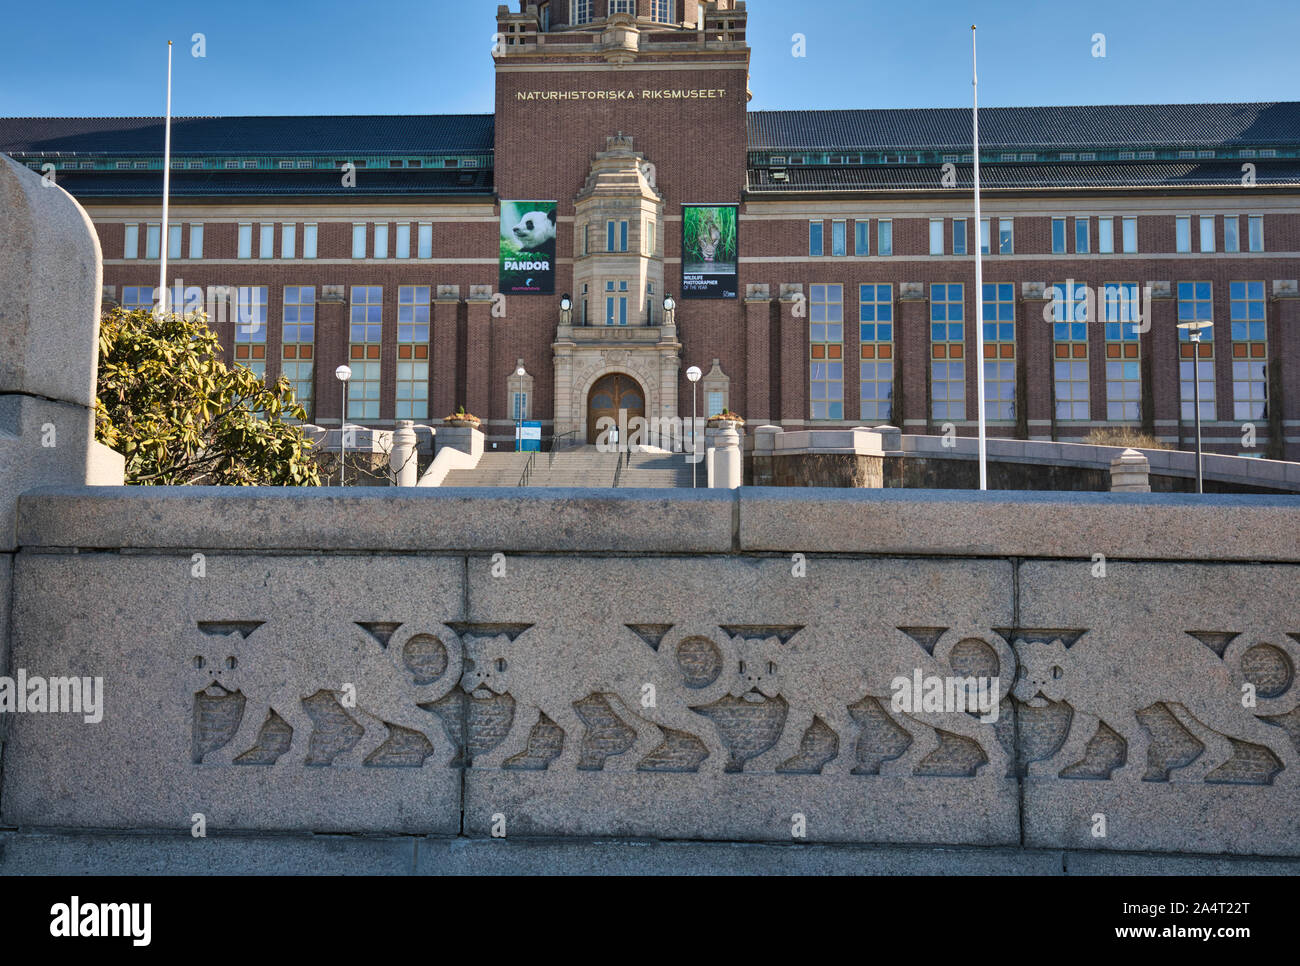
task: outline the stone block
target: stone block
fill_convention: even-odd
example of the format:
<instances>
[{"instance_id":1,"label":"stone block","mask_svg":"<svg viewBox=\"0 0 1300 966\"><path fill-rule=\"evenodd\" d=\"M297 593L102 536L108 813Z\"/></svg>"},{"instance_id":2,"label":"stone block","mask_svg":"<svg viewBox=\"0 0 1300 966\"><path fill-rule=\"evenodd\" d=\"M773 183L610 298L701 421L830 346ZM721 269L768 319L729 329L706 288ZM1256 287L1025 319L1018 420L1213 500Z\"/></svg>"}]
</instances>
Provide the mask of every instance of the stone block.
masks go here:
<instances>
[{"instance_id":1,"label":"stone block","mask_svg":"<svg viewBox=\"0 0 1300 966\"><path fill-rule=\"evenodd\" d=\"M438 704L460 678L461 650L451 623L462 616L463 560L436 556L239 556L210 551L200 560L181 554L21 554L15 563L13 674L102 678L101 720L87 722L85 713L15 713L7 746L0 825L114 829L187 829L196 812L205 816L209 831L238 829L352 832L455 833L459 828L460 778L449 762L454 751Z\"/></svg>"},{"instance_id":2,"label":"stone block","mask_svg":"<svg viewBox=\"0 0 1300 966\"><path fill-rule=\"evenodd\" d=\"M1020 621L1015 643L1020 670L1017 686L1022 736L1027 715L1036 715L1050 734L1042 739L1043 753L1029 761L1024 800L1025 845L1088 849L1141 850L1300 856L1300 705L1294 670L1300 657L1300 619L1295 608L1300 566L1146 563L1108 559L1104 576L1096 576L1089 558L1076 561L1029 561L1019 565ZM1255 707L1243 707L1243 687L1250 684L1256 696ZM1106 836L1093 835L1097 815L1105 816ZM1220 524L1211 533L1231 532L1231 524Z\"/></svg>"},{"instance_id":3,"label":"stone block","mask_svg":"<svg viewBox=\"0 0 1300 966\"><path fill-rule=\"evenodd\" d=\"M815 560L805 580L792 575L789 559L583 558L524 557L511 561L504 576L493 577L489 559L470 559L470 623L532 625L512 640L504 636L467 643L474 667L493 670L461 685L478 704L509 707L508 723L499 717L468 735L478 748L465 777L465 831L486 836L502 820L508 835L602 835L790 841L802 815L808 841L1016 843L1018 837L1016 787L998 728L960 712L888 712L895 677L952 675L954 666L997 675L1010 650L988 627L1011 621L1011 566L997 561Z\"/></svg>"},{"instance_id":4,"label":"stone block","mask_svg":"<svg viewBox=\"0 0 1300 966\"><path fill-rule=\"evenodd\" d=\"M4 306L0 313L0 393L18 393L89 407L94 405L102 274L98 236L87 213L65 190L6 156L0 155L0 223L5 229L4 244L0 245L0 291L4 291Z\"/></svg>"}]
</instances>

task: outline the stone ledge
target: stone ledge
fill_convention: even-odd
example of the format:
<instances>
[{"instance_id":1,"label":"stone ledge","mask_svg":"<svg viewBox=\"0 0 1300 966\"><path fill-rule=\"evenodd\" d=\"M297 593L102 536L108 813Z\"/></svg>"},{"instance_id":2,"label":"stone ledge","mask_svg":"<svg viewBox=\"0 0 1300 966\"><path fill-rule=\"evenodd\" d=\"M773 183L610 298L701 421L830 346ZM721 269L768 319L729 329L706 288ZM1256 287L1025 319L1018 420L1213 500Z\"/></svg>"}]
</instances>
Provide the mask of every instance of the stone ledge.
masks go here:
<instances>
[{"instance_id":1,"label":"stone ledge","mask_svg":"<svg viewBox=\"0 0 1300 966\"><path fill-rule=\"evenodd\" d=\"M1300 875L1300 860L1289 859L1041 849L669 842L617 839L485 839L400 836L270 836L215 832L200 841L185 833L72 833L42 830L0 831L0 875L408 875L600 874L615 875L694 874L741 875L1036 875L1040 876L1215 875Z\"/></svg>"},{"instance_id":2,"label":"stone ledge","mask_svg":"<svg viewBox=\"0 0 1300 966\"><path fill-rule=\"evenodd\" d=\"M53 487L28 491L19 497L19 546L173 550L217 549L415 552L420 551L532 551L669 553L674 552L725 552L732 548L735 495L729 491L545 489L418 488L134 487L111 488Z\"/></svg>"},{"instance_id":3,"label":"stone ledge","mask_svg":"<svg viewBox=\"0 0 1300 966\"><path fill-rule=\"evenodd\" d=\"M1189 559L1264 561L1295 561L1300 554L1291 535L1300 530L1300 496L1280 495L1121 494L1117 493L935 490L845 490L822 488L788 490L748 487L740 490L739 547L745 551L789 551L918 555L1089 558L1095 553L1130 559Z\"/></svg>"},{"instance_id":4,"label":"stone ledge","mask_svg":"<svg viewBox=\"0 0 1300 966\"><path fill-rule=\"evenodd\" d=\"M739 490L647 490L420 488L339 489L165 487L50 487L25 492L19 499L18 544L25 548L291 550L412 552L417 551L618 552L659 554L749 551L899 554L910 556L1085 557L1098 553L1124 558L1295 561L1300 554L1288 535L1300 531L1300 497L1288 495L1183 494L743 487Z\"/></svg>"}]
</instances>

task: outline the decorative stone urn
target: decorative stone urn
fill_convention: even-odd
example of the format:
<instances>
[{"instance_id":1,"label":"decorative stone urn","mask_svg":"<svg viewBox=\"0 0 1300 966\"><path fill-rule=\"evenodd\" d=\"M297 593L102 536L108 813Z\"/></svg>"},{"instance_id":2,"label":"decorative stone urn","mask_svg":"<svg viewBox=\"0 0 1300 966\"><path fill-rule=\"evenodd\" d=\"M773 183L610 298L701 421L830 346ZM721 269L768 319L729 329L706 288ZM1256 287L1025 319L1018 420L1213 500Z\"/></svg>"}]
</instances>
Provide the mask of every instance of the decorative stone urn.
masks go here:
<instances>
[{"instance_id":1,"label":"decorative stone urn","mask_svg":"<svg viewBox=\"0 0 1300 966\"><path fill-rule=\"evenodd\" d=\"M458 427L478 428L481 423L481 419L465 411L463 406L458 408L456 412L444 418L444 422L445 426Z\"/></svg>"},{"instance_id":2,"label":"decorative stone urn","mask_svg":"<svg viewBox=\"0 0 1300 966\"><path fill-rule=\"evenodd\" d=\"M744 419L737 414L728 410L723 411L708 418L707 423L707 427L711 429L719 429L736 431L745 424Z\"/></svg>"}]
</instances>

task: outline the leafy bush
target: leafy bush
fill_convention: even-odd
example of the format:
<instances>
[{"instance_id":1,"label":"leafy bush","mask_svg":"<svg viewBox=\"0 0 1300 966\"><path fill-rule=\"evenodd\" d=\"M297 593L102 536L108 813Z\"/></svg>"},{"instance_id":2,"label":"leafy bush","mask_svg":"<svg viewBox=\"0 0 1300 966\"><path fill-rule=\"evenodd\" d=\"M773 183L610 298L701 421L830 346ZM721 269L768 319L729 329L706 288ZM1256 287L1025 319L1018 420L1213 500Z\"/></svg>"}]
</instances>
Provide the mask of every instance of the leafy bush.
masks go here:
<instances>
[{"instance_id":1,"label":"leafy bush","mask_svg":"<svg viewBox=\"0 0 1300 966\"><path fill-rule=\"evenodd\" d=\"M222 485L320 485L319 474L300 426L284 422L286 418L301 420L306 416L285 377L270 386L243 365L228 366L220 360L221 346L201 314L185 317L171 312L155 317L151 311L113 308L100 321L96 439L125 456L127 483L162 485L197 484Z\"/></svg>"}]
</instances>

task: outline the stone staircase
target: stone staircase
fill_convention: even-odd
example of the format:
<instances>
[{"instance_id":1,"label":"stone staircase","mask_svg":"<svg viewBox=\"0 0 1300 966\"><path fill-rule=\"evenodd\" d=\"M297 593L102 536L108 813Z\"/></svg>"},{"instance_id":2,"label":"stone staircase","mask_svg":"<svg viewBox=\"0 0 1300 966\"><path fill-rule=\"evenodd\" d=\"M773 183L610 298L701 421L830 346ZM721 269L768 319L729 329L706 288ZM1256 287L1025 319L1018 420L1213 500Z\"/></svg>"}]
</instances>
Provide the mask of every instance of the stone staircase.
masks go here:
<instances>
[{"instance_id":1,"label":"stone staircase","mask_svg":"<svg viewBox=\"0 0 1300 966\"><path fill-rule=\"evenodd\" d=\"M632 453L619 473L619 453L600 453L594 446L588 445L554 452L537 453L528 482L529 487L590 487L603 488L616 486L630 488L670 488L691 486L691 468L682 454ZM442 485L449 487L518 486L531 453L484 453L477 466L472 469L454 470L448 473ZM699 486L705 486L703 464L699 464Z\"/></svg>"}]
</instances>

